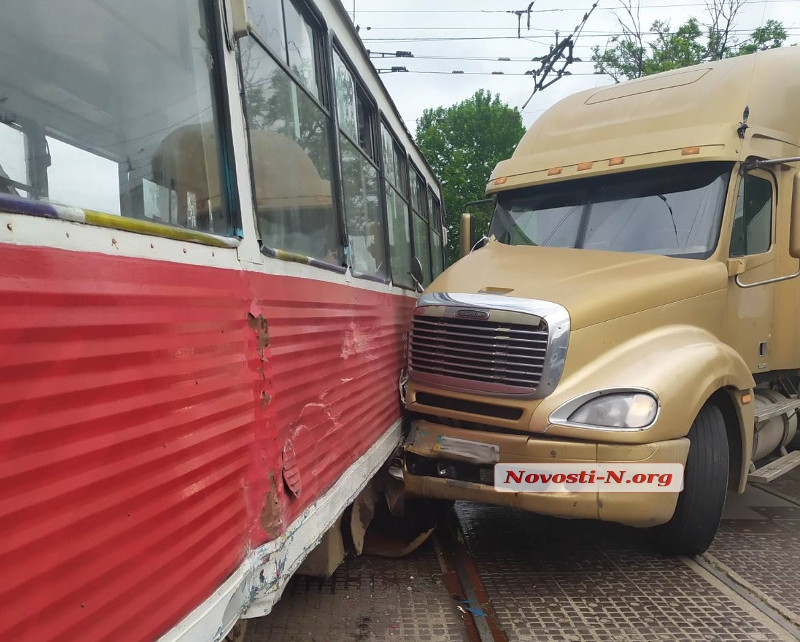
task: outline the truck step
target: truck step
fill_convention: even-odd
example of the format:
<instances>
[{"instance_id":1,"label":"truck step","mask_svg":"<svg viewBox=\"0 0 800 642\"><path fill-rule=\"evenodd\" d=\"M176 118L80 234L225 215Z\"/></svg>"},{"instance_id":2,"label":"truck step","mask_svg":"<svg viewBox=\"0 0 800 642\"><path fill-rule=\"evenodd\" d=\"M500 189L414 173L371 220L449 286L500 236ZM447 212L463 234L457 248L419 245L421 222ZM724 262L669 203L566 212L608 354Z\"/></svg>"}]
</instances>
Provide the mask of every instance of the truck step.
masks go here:
<instances>
[{"instance_id":1,"label":"truck step","mask_svg":"<svg viewBox=\"0 0 800 642\"><path fill-rule=\"evenodd\" d=\"M800 399L794 398L783 401L761 406L755 411L755 422L758 424L780 415L790 412L800 407Z\"/></svg>"},{"instance_id":2,"label":"truck step","mask_svg":"<svg viewBox=\"0 0 800 642\"><path fill-rule=\"evenodd\" d=\"M787 473L796 467L800 465L800 450L791 452L768 464L750 473L747 479L751 482L756 482L767 483Z\"/></svg>"}]
</instances>

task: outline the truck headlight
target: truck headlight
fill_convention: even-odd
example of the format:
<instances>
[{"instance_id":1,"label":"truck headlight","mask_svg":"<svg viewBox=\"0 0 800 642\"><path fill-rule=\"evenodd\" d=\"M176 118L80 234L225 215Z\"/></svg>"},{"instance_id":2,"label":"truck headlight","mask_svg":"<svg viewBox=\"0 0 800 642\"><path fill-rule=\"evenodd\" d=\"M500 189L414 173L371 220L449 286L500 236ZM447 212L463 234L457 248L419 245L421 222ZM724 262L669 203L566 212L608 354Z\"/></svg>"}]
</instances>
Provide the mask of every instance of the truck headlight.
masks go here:
<instances>
[{"instance_id":1,"label":"truck headlight","mask_svg":"<svg viewBox=\"0 0 800 642\"><path fill-rule=\"evenodd\" d=\"M653 395L642 391L621 391L619 392L596 393L573 400L562 406L551 414L550 422L611 429L644 429L653 423L658 412L658 401Z\"/></svg>"}]
</instances>

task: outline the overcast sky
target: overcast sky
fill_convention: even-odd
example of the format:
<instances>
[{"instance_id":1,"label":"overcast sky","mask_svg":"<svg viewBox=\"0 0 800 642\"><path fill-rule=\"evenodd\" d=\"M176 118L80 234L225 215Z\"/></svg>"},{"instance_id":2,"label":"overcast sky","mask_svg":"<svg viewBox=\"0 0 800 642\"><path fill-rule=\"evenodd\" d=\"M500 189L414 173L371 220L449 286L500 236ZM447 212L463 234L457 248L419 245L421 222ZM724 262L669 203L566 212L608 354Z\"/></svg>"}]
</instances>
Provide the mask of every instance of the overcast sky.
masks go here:
<instances>
[{"instance_id":1,"label":"overcast sky","mask_svg":"<svg viewBox=\"0 0 800 642\"><path fill-rule=\"evenodd\" d=\"M533 79L520 74L539 66L530 60L547 52L549 45L555 43L554 31L558 30L564 36L572 32L592 4L592 0L535 0L530 31L527 27L527 17L522 17L522 39L517 39L517 16L505 12L527 8L529 0L457 0L342 0L355 19L365 44L373 53L373 62L377 68L405 67L412 73L386 73L382 77L410 130L415 132L417 120L426 108L451 105L470 97L480 88L489 89L510 105L521 108L532 92ZM575 55L585 61L571 66L573 76L564 78L534 97L522 113L526 127L548 107L566 95L588 88L613 83L608 77L595 75L591 55L592 45L606 45L608 35L620 31L613 10L620 6L618 0L600 0L577 41ZM781 20L789 33L789 43L800 43L800 0L749 0L739 14L735 36L740 39L771 18ZM687 0L641 0L641 26L648 29L655 19L667 20L674 27L694 16L702 23L708 21L704 3ZM414 58L374 58L376 52L395 52L399 50L412 52ZM462 70L465 74L452 74L452 70ZM506 76L491 75L502 71ZM468 58L485 58L489 60L472 60ZM502 57L512 61L497 61Z\"/></svg>"}]
</instances>

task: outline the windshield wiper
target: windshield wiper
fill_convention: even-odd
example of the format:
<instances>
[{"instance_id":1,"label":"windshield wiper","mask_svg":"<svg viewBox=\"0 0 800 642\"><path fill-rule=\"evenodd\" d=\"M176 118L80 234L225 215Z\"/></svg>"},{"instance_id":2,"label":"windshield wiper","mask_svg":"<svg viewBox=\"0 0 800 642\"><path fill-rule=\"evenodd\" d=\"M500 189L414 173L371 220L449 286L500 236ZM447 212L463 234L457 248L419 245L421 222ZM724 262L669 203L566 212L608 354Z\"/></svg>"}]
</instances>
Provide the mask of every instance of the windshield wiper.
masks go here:
<instances>
[{"instance_id":1,"label":"windshield wiper","mask_svg":"<svg viewBox=\"0 0 800 642\"><path fill-rule=\"evenodd\" d=\"M656 194L656 196L662 200L668 209L670 214L675 234L676 242L676 247L680 247L680 243L678 235L677 228L672 207L669 204L665 196L661 194Z\"/></svg>"}]
</instances>

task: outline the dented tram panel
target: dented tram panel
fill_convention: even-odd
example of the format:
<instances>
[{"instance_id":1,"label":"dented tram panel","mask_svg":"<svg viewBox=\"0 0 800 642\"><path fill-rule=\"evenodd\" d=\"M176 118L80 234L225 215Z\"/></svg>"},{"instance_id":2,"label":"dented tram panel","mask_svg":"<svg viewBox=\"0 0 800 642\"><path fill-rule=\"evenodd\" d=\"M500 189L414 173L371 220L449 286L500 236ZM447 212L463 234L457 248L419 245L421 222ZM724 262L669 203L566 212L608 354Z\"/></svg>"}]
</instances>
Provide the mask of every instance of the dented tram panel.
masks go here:
<instances>
[{"instance_id":1,"label":"dented tram panel","mask_svg":"<svg viewBox=\"0 0 800 642\"><path fill-rule=\"evenodd\" d=\"M204 592L222 582L245 550L276 539L383 435L399 416L396 382L402 363L402 331L411 305L396 307L390 295L362 294L361 309L354 310L350 289L224 270L37 248L5 247L2 274L5 381L2 392L5 494L2 513L5 525L3 577L8 581L36 582L56 573L60 581L34 600L28 590L5 595L4 625L25 626L50 595L74 595L82 610L51 611L44 625L61 639L96 631L102 638L103 610L122 625L148 604L140 599L112 602L143 584L165 591L151 594L165 615L184 613ZM381 339L354 345L350 336L359 325ZM253 295L270 293L257 307L261 329L252 328ZM156 636L158 629L136 629L136 636ZM191 578L192 591L176 590ZM99 272L106 292L96 292ZM49 546L54 538L74 545ZM83 619L93 613L94 627ZM132 558L147 561L131 567Z\"/></svg>"}]
</instances>

